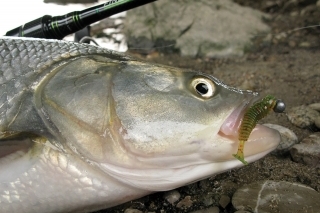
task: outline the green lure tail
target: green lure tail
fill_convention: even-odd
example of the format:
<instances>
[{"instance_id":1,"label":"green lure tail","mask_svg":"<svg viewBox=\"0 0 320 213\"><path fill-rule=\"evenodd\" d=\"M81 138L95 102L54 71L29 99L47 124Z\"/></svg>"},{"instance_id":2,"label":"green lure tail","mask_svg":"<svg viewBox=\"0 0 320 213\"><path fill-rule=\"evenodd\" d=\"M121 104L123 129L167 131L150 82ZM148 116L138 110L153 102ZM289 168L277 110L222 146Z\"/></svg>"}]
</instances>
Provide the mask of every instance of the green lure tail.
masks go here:
<instances>
[{"instance_id":1,"label":"green lure tail","mask_svg":"<svg viewBox=\"0 0 320 213\"><path fill-rule=\"evenodd\" d=\"M241 140L239 140L239 144L237 153L232 155L234 156L234 157L240 161L245 165L249 164L247 163L249 162L245 161L244 156L244 151L243 153L245 141Z\"/></svg>"},{"instance_id":2,"label":"green lure tail","mask_svg":"<svg viewBox=\"0 0 320 213\"><path fill-rule=\"evenodd\" d=\"M273 110L280 113L284 111L285 109L285 105L281 100L277 100L274 96L268 95L266 97L252 105L245 113L239 129L239 132L238 137L239 141L238 150L236 154L232 155L246 165L248 164L244 159L244 147L245 143L248 139L252 131L255 127L258 121L267 116L270 111Z\"/></svg>"}]
</instances>

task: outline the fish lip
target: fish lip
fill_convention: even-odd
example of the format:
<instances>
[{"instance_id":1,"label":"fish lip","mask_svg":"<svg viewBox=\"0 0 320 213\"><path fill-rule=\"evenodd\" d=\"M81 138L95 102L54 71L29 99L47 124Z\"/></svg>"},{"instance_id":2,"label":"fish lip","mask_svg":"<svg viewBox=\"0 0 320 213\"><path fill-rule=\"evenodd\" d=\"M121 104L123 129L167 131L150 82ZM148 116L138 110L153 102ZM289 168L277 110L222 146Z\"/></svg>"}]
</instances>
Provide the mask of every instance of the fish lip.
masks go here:
<instances>
[{"instance_id":1,"label":"fish lip","mask_svg":"<svg viewBox=\"0 0 320 213\"><path fill-rule=\"evenodd\" d=\"M258 95L255 96L250 98L247 98L236 107L227 117L223 124L221 126L219 132L219 134L225 136L225 137L238 138L238 131L240 127L244 115L247 109L260 99L260 96Z\"/></svg>"}]
</instances>

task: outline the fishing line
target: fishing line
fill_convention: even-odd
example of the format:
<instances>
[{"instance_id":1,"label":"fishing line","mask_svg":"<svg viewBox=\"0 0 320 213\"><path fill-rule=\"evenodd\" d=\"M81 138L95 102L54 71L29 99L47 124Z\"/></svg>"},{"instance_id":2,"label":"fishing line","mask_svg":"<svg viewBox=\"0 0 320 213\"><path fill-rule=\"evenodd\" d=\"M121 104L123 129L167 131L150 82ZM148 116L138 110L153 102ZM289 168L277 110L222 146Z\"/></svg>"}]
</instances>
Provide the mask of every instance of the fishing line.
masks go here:
<instances>
[{"instance_id":1,"label":"fishing line","mask_svg":"<svg viewBox=\"0 0 320 213\"><path fill-rule=\"evenodd\" d=\"M85 42L89 41L93 42L96 46L100 46L95 40L95 39L89 36L85 36L78 42L81 43L87 43Z\"/></svg>"}]
</instances>

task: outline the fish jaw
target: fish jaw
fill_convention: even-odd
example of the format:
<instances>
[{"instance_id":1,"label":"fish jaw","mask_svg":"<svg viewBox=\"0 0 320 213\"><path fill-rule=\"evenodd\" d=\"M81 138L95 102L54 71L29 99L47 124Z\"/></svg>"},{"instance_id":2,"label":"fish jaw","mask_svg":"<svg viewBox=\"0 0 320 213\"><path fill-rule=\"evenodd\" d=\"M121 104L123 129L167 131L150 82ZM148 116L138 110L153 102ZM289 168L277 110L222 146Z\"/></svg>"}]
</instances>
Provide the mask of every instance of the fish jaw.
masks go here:
<instances>
[{"instance_id":1,"label":"fish jaw","mask_svg":"<svg viewBox=\"0 0 320 213\"><path fill-rule=\"evenodd\" d=\"M161 191L170 190L187 184L199 180L206 178L214 174L218 174L231 169L243 166L242 162L234 158L232 154L236 153L238 146L238 131L244 112L248 107L252 103L258 98L256 97L246 99L227 116L218 133L213 135L211 126L201 131L202 136L195 141L190 141L190 147L193 147L193 152L187 153L180 155L179 150L174 148L169 153L158 156L152 155L147 157L136 155L137 165L143 163L157 166L147 169L142 169L138 166L134 168L122 167L112 164L103 163L99 165L101 169L116 179L123 180L128 184L135 187L150 191ZM257 125L253 130L245 145L244 154L247 162L253 162L263 157L276 148L280 142L280 136L279 132L275 130L262 125ZM226 131L226 123L232 128ZM188 143L186 146L180 149L187 149ZM230 133L227 135L223 132Z\"/></svg>"},{"instance_id":2,"label":"fish jaw","mask_svg":"<svg viewBox=\"0 0 320 213\"><path fill-rule=\"evenodd\" d=\"M273 129L257 124L249 136L248 140L244 142L244 156L257 155L255 154L264 153L269 150L269 152L276 148L279 144L281 139L279 132ZM221 126L219 134L224 137L229 138L234 141L240 143L239 138L240 125L241 125L244 115L248 108L260 98L256 97L249 102L244 102L229 115L222 126Z\"/></svg>"},{"instance_id":3,"label":"fish jaw","mask_svg":"<svg viewBox=\"0 0 320 213\"><path fill-rule=\"evenodd\" d=\"M213 175L214 174L218 174L235 168L242 167L243 163L231 155L237 151L238 141L218 135L215 139L216 142L221 142L221 145L212 147L204 142L202 144L202 149L198 150L198 153L182 156L162 156L162 158L156 158L150 159L149 163L152 163L156 161L162 161L163 165L166 165L166 168L160 167L149 169L135 169L124 167L119 167L113 164L101 164L100 168L119 181L125 180L125 183L137 188L149 191L164 191L174 189L193 182L204 179ZM262 125L258 125L253 131L245 146L245 158L248 163L253 162L263 157L276 148L280 141L280 136L278 132ZM213 159L214 157L220 160ZM141 157L139 160L142 161Z\"/></svg>"},{"instance_id":4,"label":"fish jaw","mask_svg":"<svg viewBox=\"0 0 320 213\"><path fill-rule=\"evenodd\" d=\"M261 158L267 154L275 149L279 144L281 139L280 136L279 132L275 130L262 125L258 124L252 131L248 139L245 143L244 148L244 155L246 160L251 158L247 158L252 156L256 156L253 161L248 160L248 162L252 162ZM237 138L228 136L220 132L221 137L226 138L224 139L229 138L229 140L233 142L233 153L236 153L238 146L239 141Z\"/></svg>"}]
</instances>

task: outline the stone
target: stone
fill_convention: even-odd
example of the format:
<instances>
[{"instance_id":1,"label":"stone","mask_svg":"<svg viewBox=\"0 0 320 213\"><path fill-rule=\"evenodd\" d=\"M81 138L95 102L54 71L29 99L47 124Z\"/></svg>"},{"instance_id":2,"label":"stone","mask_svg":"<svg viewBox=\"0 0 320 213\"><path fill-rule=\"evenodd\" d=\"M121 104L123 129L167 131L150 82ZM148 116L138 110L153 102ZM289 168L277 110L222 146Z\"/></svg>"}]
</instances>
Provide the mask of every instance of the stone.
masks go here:
<instances>
[{"instance_id":1,"label":"stone","mask_svg":"<svg viewBox=\"0 0 320 213\"><path fill-rule=\"evenodd\" d=\"M314 124L314 119L320 116L320 113L313 109L305 105L300 106L294 107L288 110L287 115L288 118L291 123L301 128L306 128Z\"/></svg>"},{"instance_id":2,"label":"stone","mask_svg":"<svg viewBox=\"0 0 320 213\"><path fill-rule=\"evenodd\" d=\"M181 55L186 56L215 57L219 57L242 56L246 51L252 47L252 41L253 35L266 35L270 32L270 28L261 20L268 19L268 15L256 10L247 7L243 7L236 3L230 0L217 0L213 1L201 0L196 1L192 0L162 0L128 11L124 24L124 32L127 38L128 48L144 48L143 44L147 44L150 49L156 48L157 51L179 51Z\"/></svg>"},{"instance_id":3,"label":"stone","mask_svg":"<svg viewBox=\"0 0 320 213\"><path fill-rule=\"evenodd\" d=\"M165 192L164 197L169 203L173 205L175 202L179 200L181 196L180 194L177 190L173 190L171 191Z\"/></svg>"},{"instance_id":4,"label":"stone","mask_svg":"<svg viewBox=\"0 0 320 213\"><path fill-rule=\"evenodd\" d=\"M191 196L187 196L183 199L178 203L177 203L176 207L179 208L184 209L188 208L192 206L193 202L191 199Z\"/></svg>"},{"instance_id":5,"label":"stone","mask_svg":"<svg viewBox=\"0 0 320 213\"><path fill-rule=\"evenodd\" d=\"M274 124L263 124L263 125L276 130L280 133L281 139L280 143L277 148L273 151L273 153L282 154L288 151L289 151L290 148L297 143L298 143L298 138L295 133L291 130L282 126Z\"/></svg>"},{"instance_id":6,"label":"stone","mask_svg":"<svg viewBox=\"0 0 320 213\"><path fill-rule=\"evenodd\" d=\"M126 213L143 213L143 212L137 209L133 209L129 208L130 209L127 209L123 212Z\"/></svg>"},{"instance_id":7,"label":"stone","mask_svg":"<svg viewBox=\"0 0 320 213\"><path fill-rule=\"evenodd\" d=\"M267 180L256 182L243 186L236 191L233 196L232 201L233 206L238 210L242 210L246 211L263 213L280 212L318 212L320 208L320 193L313 189L307 186L298 183L294 183L282 181L274 181Z\"/></svg>"},{"instance_id":8,"label":"stone","mask_svg":"<svg viewBox=\"0 0 320 213\"><path fill-rule=\"evenodd\" d=\"M290 151L292 158L295 162L303 163L312 167L320 168L320 132L317 132L303 139L300 143L293 146Z\"/></svg>"},{"instance_id":9,"label":"stone","mask_svg":"<svg viewBox=\"0 0 320 213\"><path fill-rule=\"evenodd\" d=\"M229 196L225 195L223 195L220 197L219 204L222 208L226 208L226 207L230 202L230 200Z\"/></svg>"},{"instance_id":10,"label":"stone","mask_svg":"<svg viewBox=\"0 0 320 213\"><path fill-rule=\"evenodd\" d=\"M320 103L314 103L307 106L309 107L319 112L320 112Z\"/></svg>"},{"instance_id":11,"label":"stone","mask_svg":"<svg viewBox=\"0 0 320 213\"><path fill-rule=\"evenodd\" d=\"M320 129L320 116L316 118L314 122L316 126L316 127Z\"/></svg>"}]
</instances>

